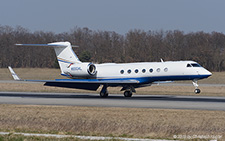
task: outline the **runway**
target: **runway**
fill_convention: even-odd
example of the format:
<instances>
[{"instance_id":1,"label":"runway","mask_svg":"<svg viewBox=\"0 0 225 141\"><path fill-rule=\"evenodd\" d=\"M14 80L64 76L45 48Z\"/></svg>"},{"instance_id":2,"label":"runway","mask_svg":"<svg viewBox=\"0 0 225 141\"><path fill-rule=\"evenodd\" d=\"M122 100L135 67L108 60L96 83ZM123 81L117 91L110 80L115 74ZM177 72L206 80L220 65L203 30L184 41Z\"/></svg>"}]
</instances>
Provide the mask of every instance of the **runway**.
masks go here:
<instances>
[{"instance_id":1,"label":"runway","mask_svg":"<svg viewBox=\"0 0 225 141\"><path fill-rule=\"evenodd\" d=\"M0 104L5 104L38 105L54 105L75 106L79 106L102 107L115 107L138 108L146 108L169 109L181 109L204 110L216 110L225 111L225 97L217 97L195 96L183 96L161 95L135 95L131 98L125 98L121 93L120 95L116 94L112 94L107 98L100 98L98 94L84 93L45 93L23 92L0 92Z\"/></svg>"}]
</instances>

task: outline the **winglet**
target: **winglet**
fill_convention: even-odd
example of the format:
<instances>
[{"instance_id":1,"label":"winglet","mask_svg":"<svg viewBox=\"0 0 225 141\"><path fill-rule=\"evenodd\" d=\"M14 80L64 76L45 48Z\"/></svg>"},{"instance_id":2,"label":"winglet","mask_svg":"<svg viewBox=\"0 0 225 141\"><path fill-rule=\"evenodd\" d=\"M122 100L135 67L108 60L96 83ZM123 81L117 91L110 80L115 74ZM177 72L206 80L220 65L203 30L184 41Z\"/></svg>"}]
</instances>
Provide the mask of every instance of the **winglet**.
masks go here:
<instances>
[{"instance_id":1,"label":"winglet","mask_svg":"<svg viewBox=\"0 0 225 141\"><path fill-rule=\"evenodd\" d=\"M21 80L10 66L8 66L9 70L11 74L15 81L16 80L18 80L16 81Z\"/></svg>"}]
</instances>

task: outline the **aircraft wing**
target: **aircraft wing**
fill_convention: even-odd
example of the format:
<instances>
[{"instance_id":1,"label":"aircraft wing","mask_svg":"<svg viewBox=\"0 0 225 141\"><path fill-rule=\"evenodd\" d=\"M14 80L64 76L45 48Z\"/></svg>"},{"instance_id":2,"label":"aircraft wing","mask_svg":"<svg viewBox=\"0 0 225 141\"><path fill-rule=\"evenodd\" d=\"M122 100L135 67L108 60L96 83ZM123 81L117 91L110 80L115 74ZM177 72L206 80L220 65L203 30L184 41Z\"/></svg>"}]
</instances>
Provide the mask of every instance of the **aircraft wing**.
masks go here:
<instances>
[{"instance_id":1,"label":"aircraft wing","mask_svg":"<svg viewBox=\"0 0 225 141\"><path fill-rule=\"evenodd\" d=\"M107 85L116 86L130 84L136 84L141 83L137 80L133 79L113 79L65 79L47 80L21 80L13 70L10 66L8 67L14 79L14 80L36 82L45 82L45 86L65 87L68 88L76 88L90 90L97 90L100 85Z\"/></svg>"},{"instance_id":2,"label":"aircraft wing","mask_svg":"<svg viewBox=\"0 0 225 141\"><path fill-rule=\"evenodd\" d=\"M41 82L45 82L44 86L53 86L58 87L73 88L89 90L94 90L94 91L98 89L100 85L117 86L121 85L134 84L138 84L139 82L140 81L132 80L117 80L99 79L58 79L54 80L26 80L24 81Z\"/></svg>"}]
</instances>

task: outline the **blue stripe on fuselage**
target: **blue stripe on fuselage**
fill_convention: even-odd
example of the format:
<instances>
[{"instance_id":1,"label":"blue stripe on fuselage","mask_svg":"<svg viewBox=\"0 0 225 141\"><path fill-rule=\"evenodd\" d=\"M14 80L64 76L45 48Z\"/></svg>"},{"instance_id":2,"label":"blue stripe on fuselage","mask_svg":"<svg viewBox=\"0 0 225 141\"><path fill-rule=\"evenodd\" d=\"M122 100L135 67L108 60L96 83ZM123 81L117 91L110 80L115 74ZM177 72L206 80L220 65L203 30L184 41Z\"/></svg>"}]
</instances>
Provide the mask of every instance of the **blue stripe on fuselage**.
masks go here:
<instances>
[{"instance_id":1,"label":"blue stripe on fuselage","mask_svg":"<svg viewBox=\"0 0 225 141\"><path fill-rule=\"evenodd\" d=\"M105 78L89 79L78 79L80 80L93 82L96 81L118 80L136 80L140 82L139 84L144 84L151 83L155 81L169 81L188 80L201 79L209 77L211 75L180 75L176 76L159 76L145 77L129 78ZM75 79L55 79L58 81L72 81ZM69 75L63 74L60 75L68 76Z\"/></svg>"},{"instance_id":2,"label":"blue stripe on fuselage","mask_svg":"<svg viewBox=\"0 0 225 141\"><path fill-rule=\"evenodd\" d=\"M188 80L201 79L209 77L211 75L183 75L179 76L159 76L147 77L135 79L137 80L141 83L151 83L155 81L175 81L184 80Z\"/></svg>"}]
</instances>

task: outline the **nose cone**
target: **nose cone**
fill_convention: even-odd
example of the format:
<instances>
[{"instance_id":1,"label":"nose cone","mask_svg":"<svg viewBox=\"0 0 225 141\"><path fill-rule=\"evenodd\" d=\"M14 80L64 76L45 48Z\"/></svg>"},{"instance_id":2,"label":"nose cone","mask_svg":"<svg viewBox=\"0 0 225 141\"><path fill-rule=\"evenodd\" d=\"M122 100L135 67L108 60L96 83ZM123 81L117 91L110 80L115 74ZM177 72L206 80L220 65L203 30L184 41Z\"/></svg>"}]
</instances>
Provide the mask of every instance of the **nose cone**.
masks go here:
<instances>
[{"instance_id":1,"label":"nose cone","mask_svg":"<svg viewBox=\"0 0 225 141\"><path fill-rule=\"evenodd\" d=\"M212 73L208 71L207 75L211 76L212 74Z\"/></svg>"},{"instance_id":2,"label":"nose cone","mask_svg":"<svg viewBox=\"0 0 225 141\"><path fill-rule=\"evenodd\" d=\"M205 77L203 78L207 78L213 74L209 71L205 69L201 72L201 76L202 75Z\"/></svg>"}]
</instances>

